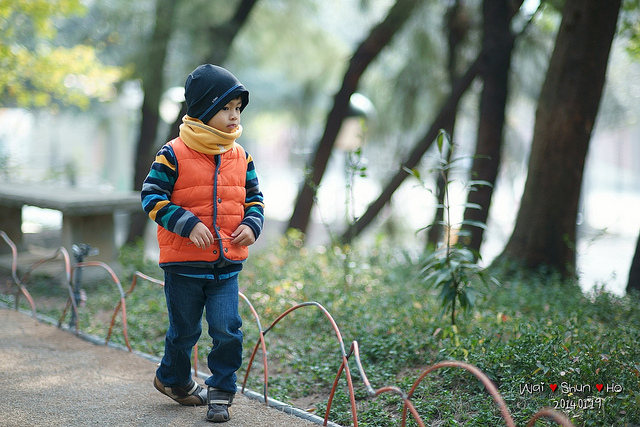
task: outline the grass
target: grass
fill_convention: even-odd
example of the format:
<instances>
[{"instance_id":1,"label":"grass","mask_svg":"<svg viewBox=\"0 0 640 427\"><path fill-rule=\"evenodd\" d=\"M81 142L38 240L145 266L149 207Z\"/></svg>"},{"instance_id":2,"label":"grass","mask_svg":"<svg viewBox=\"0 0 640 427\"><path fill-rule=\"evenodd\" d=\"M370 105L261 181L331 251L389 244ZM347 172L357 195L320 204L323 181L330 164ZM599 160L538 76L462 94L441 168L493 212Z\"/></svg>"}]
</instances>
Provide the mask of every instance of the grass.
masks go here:
<instances>
[{"instance_id":1,"label":"grass","mask_svg":"<svg viewBox=\"0 0 640 427\"><path fill-rule=\"evenodd\" d=\"M552 407L564 413L577 426L619 426L640 424L640 315L637 296L618 297L601 290L585 296L577 286L546 275L518 277L491 271L501 282L500 287L482 288L483 296L469 313L459 315L455 327L443 313L437 293L426 289L419 279L419 267L414 255L398 249L391 249L382 244L360 252L350 248L305 248L294 235L251 257L241 276L241 291L251 300L265 329L280 314L297 303L316 300L330 312L339 327L347 349L352 341L358 341L364 370L374 389L392 385L407 392L426 367L443 360L459 360L477 366L494 381L518 425L524 425L541 407ZM340 348L329 322L317 307L305 307L286 317L266 334L269 363L269 396L309 408L322 417L326 409L328 395L341 360ZM412 400L427 426L483 426L504 425L497 407L476 377L463 370L450 368L432 372L418 387ZM161 356L167 320L162 290L158 285L142 281L127 299L129 335L135 349ZM350 358L358 409L359 426L399 426L403 401L388 392L376 398L369 397L355 365ZM89 299L80 316L81 329L104 337L118 297L111 283L97 281L83 284ZM40 278L28 284L40 311L40 301L46 300L53 317L58 317L67 295ZM138 248L128 248L122 259L127 260L122 280L125 290L129 285L132 272L137 269L157 278L163 277L158 267L142 262ZM353 424L344 375L330 411L330 420L345 425ZM241 302L245 337L245 363L238 377L243 380L248 360L259 333L247 305ZM258 352L247 383L250 389L263 390L262 353ZM204 369L209 344L204 336L199 343L200 369ZM112 340L125 343L119 325ZM535 425L556 425L542 420Z\"/></svg>"}]
</instances>

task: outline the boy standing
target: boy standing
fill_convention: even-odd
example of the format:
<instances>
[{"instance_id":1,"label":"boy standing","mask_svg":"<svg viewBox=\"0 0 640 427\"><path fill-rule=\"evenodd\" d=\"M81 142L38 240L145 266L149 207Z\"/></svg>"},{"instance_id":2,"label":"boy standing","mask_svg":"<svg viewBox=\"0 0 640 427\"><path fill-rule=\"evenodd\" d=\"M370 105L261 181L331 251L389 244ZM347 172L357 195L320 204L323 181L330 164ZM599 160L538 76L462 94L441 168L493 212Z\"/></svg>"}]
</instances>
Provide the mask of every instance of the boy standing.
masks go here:
<instances>
[{"instance_id":1,"label":"boy standing","mask_svg":"<svg viewBox=\"0 0 640 427\"><path fill-rule=\"evenodd\" d=\"M215 422L224 422L230 419L229 409L236 391L236 371L240 368L242 359L242 321L238 312L238 275L248 255L248 248L260 235L264 220L264 206L252 157L235 141L241 135L240 114L247 104L249 92L228 70L206 63L196 68L188 77L185 84L186 115L180 128L180 136L164 145L157 154L141 190L142 208L158 225L160 256L159 264L165 275L165 292L169 321L165 342L165 352L154 379L154 386L162 393L184 405L208 405L207 420ZM204 308L212 347L207 359L211 375L204 381L209 390L205 390L191 378L191 353L201 334L201 320Z\"/></svg>"}]
</instances>

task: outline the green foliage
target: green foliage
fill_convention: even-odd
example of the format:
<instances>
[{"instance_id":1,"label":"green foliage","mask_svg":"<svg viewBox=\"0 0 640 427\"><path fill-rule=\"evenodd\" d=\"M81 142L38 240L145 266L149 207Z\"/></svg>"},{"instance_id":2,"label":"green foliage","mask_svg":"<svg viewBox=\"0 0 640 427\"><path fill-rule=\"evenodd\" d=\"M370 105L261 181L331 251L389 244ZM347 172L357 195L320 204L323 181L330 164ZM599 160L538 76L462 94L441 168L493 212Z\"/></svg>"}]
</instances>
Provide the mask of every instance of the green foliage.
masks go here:
<instances>
[{"instance_id":1,"label":"green foliage","mask_svg":"<svg viewBox=\"0 0 640 427\"><path fill-rule=\"evenodd\" d=\"M476 299L479 293L472 285L472 278L476 276L483 277L483 271L477 264L471 251L463 247L457 246L452 248L448 247L434 252L425 259L425 265L421 271L424 275L423 281L434 287L441 289L440 298L444 310L449 312L451 316L451 323L455 324L456 300L464 311L475 306Z\"/></svg>"},{"instance_id":2,"label":"green foliage","mask_svg":"<svg viewBox=\"0 0 640 427\"><path fill-rule=\"evenodd\" d=\"M425 367L439 361L456 359L477 365L496 383L518 425L523 425L542 407L567 405L571 402L605 402L599 409L560 409L577 425L618 425L621 419L631 423L640 421L640 411L636 401L640 351L634 344L640 336L640 313L634 310L638 302L632 297L620 298L601 291L589 296L583 295L578 287L552 281L547 277L522 276L516 282L508 281L488 295L481 308L469 309L472 321L458 327L446 325L438 314L439 296L421 287L418 279L420 269L407 253L379 246L353 255L356 277L347 294L342 293L340 252L323 248L313 250L302 246L298 235L292 234L267 252L254 257L243 274L246 291L265 323L295 303L312 300L319 301L332 313L346 342L358 340L365 371L374 388L395 384L407 391ZM268 333L267 340L272 369L278 367L270 377L270 395L287 401L309 395L326 396L339 364L338 349L325 320L314 310L296 312ZM459 425L482 426L503 424L500 413L477 380L466 371L446 369L427 376L412 399L427 425ZM364 390L357 372L353 372L360 425L387 426L397 424L402 403L396 395L385 394L371 400ZM352 423L346 383L342 380L331 410L331 420L346 425ZM564 383L566 388L591 384L591 392L550 392L547 385ZM622 386L622 392L597 392L595 383ZM251 371L250 388L260 388L260 373ZM545 383L546 391L526 392L526 386ZM317 412L324 415L326 400L317 403ZM624 326L611 330L612 324Z\"/></svg>"},{"instance_id":3,"label":"green foliage","mask_svg":"<svg viewBox=\"0 0 640 427\"><path fill-rule=\"evenodd\" d=\"M439 154L437 161L436 172L442 177L444 197L443 203L437 207L444 209L443 220L440 224L445 228L445 239L440 248L427 255L422 269L423 281L429 285L440 290L440 299L444 310L450 313L452 325L455 324L456 308L456 303L465 311L474 307L479 291L474 287L473 279L478 278L487 285L489 281L498 282L486 274L477 263L480 256L464 246L461 242L465 236L464 231L460 231L455 234L453 230L460 229L464 225L485 228L485 224L474 221L463 221L458 224L453 224L451 219L450 188L453 181L452 173L459 162L464 161L463 157L449 159L447 153L453 149L453 145L445 131L441 130L436 141ZM421 183L423 188L429 190L417 169L408 171ZM471 181L467 184L471 192L479 185L492 185L482 181ZM479 209L480 205L466 204L465 209Z\"/></svg>"},{"instance_id":4,"label":"green foliage","mask_svg":"<svg viewBox=\"0 0 640 427\"><path fill-rule=\"evenodd\" d=\"M118 259L122 266L124 275L127 279L131 278L135 271L139 271L150 276L162 279L163 272L156 263L153 263L144 257L144 240L140 238L133 243L127 244L120 248L120 251Z\"/></svg>"},{"instance_id":5,"label":"green foliage","mask_svg":"<svg viewBox=\"0 0 640 427\"><path fill-rule=\"evenodd\" d=\"M52 38L56 32L54 23L51 18L60 16L64 16L81 13L84 9L80 0L9 0L0 3L0 18L2 18L3 35L7 37L13 37L25 31L25 27L30 25L37 36L45 38Z\"/></svg>"},{"instance_id":6,"label":"green foliage","mask_svg":"<svg viewBox=\"0 0 640 427\"><path fill-rule=\"evenodd\" d=\"M86 108L92 98L105 99L113 95L113 84L120 79L121 69L102 65L98 59L94 48L86 45L62 47L55 44L56 20L69 15L81 13L85 10L80 1L71 0L43 1L8 0L0 3L0 32L4 35L0 41L0 105L6 106L11 105L28 108L35 107L49 107L58 102L63 104Z\"/></svg>"},{"instance_id":7,"label":"green foliage","mask_svg":"<svg viewBox=\"0 0 640 427\"><path fill-rule=\"evenodd\" d=\"M355 208L355 177L366 178L367 176L367 160L363 157L362 146L360 146L352 151L348 152L347 157L347 167L346 167L348 176L347 185L347 193L348 197L346 205L347 205L347 221L349 225L354 224L357 219L357 216ZM364 134L366 131L366 124L364 120L359 121ZM363 136L359 134L358 138L363 138Z\"/></svg>"},{"instance_id":8,"label":"green foliage","mask_svg":"<svg viewBox=\"0 0 640 427\"><path fill-rule=\"evenodd\" d=\"M636 60L640 59L640 0L624 0L622 6L620 31L628 40L626 47L627 52Z\"/></svg>"}]
</instances>

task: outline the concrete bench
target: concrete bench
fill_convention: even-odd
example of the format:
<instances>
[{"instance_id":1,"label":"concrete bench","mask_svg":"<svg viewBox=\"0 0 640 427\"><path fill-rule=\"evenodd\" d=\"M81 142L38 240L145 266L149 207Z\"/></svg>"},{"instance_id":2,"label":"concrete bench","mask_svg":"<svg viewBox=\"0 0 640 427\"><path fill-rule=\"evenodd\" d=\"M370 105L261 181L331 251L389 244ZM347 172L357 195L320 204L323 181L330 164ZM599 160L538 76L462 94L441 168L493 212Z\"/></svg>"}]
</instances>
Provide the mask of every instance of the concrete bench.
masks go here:
<instances>
[{"instance_id":1,"label":"concrete bench","mask_svg":"<svg viewBox=\"0 0 640 427\"><path fill-rule=\"evenodd\" d=\"M24 250L22 227L22 207L26 205L55 210L62 212L62 245L70 251L73 244L86 243L98 248L101 253L94 258L106 262L117 260L118 250L115 239L115 227L114 214L141 211L140 197L138 192L116 192L104 193L82 189L39 186L7 183L0 183L0 229L5 231L20 250Z\"/></svg>"}]
</instances>

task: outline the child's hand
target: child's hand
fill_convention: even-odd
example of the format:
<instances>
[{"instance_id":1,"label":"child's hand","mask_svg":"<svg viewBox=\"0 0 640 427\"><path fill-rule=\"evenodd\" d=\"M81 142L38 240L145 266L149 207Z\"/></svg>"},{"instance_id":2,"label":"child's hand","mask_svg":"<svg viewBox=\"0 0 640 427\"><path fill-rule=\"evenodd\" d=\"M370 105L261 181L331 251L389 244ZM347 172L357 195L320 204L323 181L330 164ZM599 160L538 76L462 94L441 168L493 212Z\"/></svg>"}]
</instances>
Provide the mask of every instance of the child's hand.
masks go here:
<instances>
[{"instance_id":1,"label":"child's hand","mask_svg":"<svg viewBox=\"0 0 640 427\"><path fill-rule=\"evenodd\" d=\"M256 240L253 232L251 228L244 224L242 224L230 235L234 238L231 242L232 244L244 246L249 246L253 244Z\"/></svg>"},{"instance_id":2,"label":"child's hand","mask_svg":"<svg viewBox=\"0 0 640 427\"><path fill-rule=\"evenodd\" d=\"M214 237L210 230L201 222L198 222L191 232L189 238L198 248L202 249L206 249L214 243Z\"/></svg>"}]
</instances>

